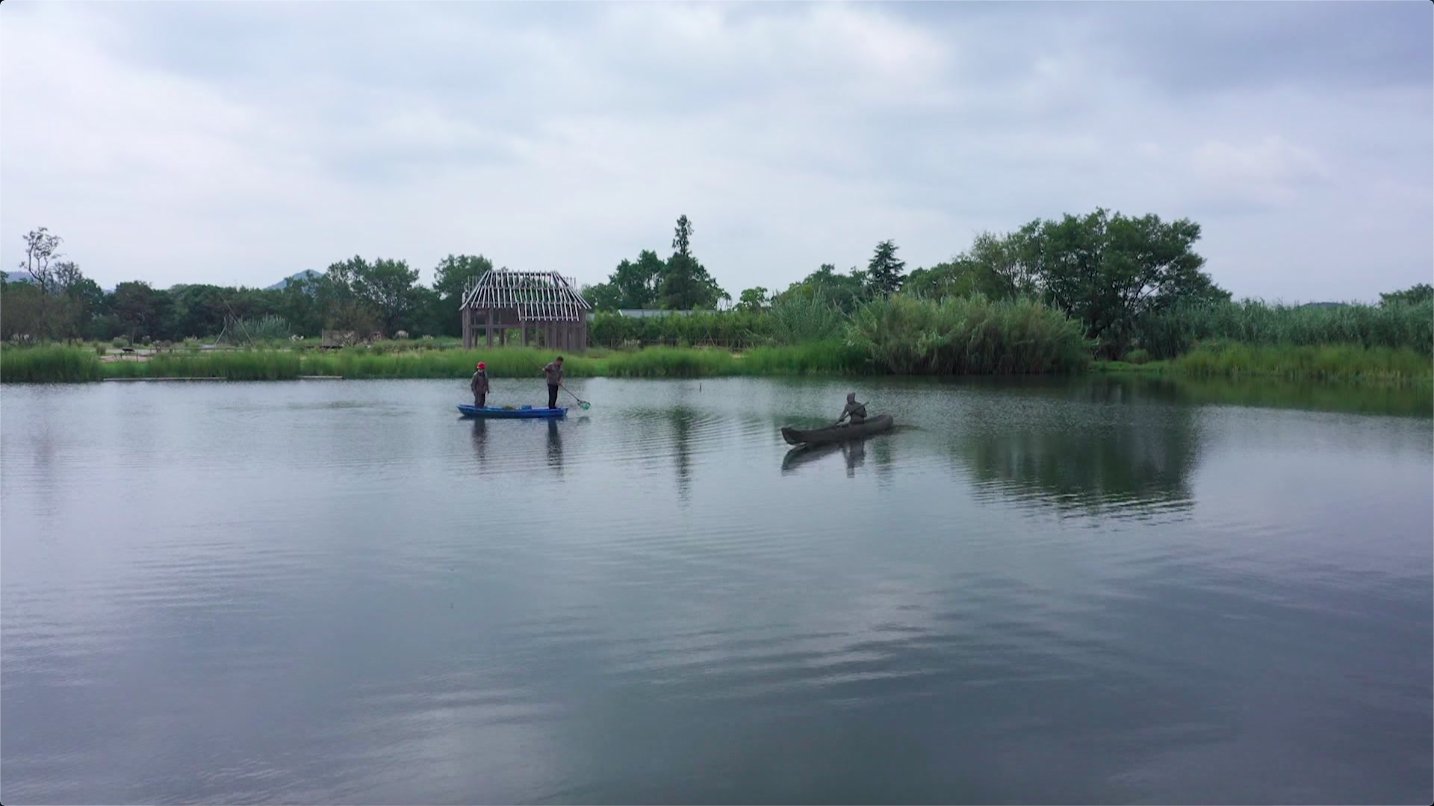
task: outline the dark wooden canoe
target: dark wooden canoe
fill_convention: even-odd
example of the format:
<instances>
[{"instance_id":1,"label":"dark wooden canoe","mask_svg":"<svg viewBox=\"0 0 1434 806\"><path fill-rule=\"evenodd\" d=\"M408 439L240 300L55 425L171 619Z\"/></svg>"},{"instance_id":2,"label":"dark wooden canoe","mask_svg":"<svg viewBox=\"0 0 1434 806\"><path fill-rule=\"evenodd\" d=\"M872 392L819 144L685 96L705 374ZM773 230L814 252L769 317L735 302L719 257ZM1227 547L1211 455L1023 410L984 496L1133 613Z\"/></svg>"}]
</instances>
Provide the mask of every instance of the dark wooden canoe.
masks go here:
<instances>
[{"instance_id":1,"label":"dark wooden canoe","mask_svg":"<svg viewBox=\"0 0 1434 806\"><path fill-rule=\"evenodd\" d=\"M787 427L780 429L786 443L794 445L832 443L881 433L891 429L894 424L893 417L884 414L867 419L863 423L855 425L846 424L805 431Z\"/></svg>"}]
</instances>

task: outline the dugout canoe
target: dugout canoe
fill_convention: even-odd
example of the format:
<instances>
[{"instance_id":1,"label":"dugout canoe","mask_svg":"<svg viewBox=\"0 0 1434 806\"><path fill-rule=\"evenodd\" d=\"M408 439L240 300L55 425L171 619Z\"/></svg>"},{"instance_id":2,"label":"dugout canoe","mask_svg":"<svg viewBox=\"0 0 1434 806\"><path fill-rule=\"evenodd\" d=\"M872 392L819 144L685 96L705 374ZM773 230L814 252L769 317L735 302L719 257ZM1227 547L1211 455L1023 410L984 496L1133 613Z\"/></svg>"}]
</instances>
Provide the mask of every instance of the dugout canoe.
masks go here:
<instances>
[{"instance_id":1,"label":"dugout canoe","mask_svg":"<svg viewBox=\"0 0 1434 806\"><path fill-rule=\"evenodd\" d=\"M789 427L781 427L781 433L786 443L794 445L807 445L839 442L881 433L890 430L894 424L893 417L883 414L866 420L862 423L853 425L847 424L809 430L800 430Z\"/></svg>"}]
</instances>

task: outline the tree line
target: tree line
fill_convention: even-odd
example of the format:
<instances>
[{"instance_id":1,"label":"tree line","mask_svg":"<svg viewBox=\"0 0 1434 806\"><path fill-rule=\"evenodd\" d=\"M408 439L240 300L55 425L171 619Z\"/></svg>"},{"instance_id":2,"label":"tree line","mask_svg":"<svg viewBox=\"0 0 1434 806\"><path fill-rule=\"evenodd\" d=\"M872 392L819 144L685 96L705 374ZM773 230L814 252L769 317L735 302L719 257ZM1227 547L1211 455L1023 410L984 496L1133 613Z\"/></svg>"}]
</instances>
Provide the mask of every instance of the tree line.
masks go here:
<instances>
[{"instance_id":1,"label":"tree line","mask_svg":"<svg viewBox=\"0 0 1434 806\"><path fill-rule=\"evenodd\" d=\"M714 312L730 307L740 314L773 316L803 323L826 322L830 314L850 319L861 306L898 295L934 300L977 297L1038 302L1073 318L1102 355L1122 356L1170 312L1230 303L1230 293L1214 284L1195 248L1201 227L1188 219L1164 221L1154 214L1134 217L1101 209L1085 215L1033 221L1007 234L984 233L949 261L908 272L893 240L878 242L865 266L841 272L829 262L777 293L760 286L741 291L735 304L693 252L694 223L684 214L676 220L668 258L649 249L619 263L606 281L582 289L596 310L655 309ZM461 332L457 310L466 284L494 266L484 255L448 255L436 265L433 286L418 284L418 271L402 260L354 257L290 279L280 288L262 289L184 283L162 291L142 282L125 282L106 293L59 251L63 241L43 227L27 233L25 256L18 268L28 282L15 282L0 272L0 338L174 340L263 330L266 336L317 335L323 328L369 333L456 336ZM1434 290L1425 284L1382 296L1384 305L1428 304Z\"/></svg>"},{"instance_id":2,"label":"tree line","mask_svg":"<svg viewBox=\"0 0 1434 806\"><path fill-rule=\"evenodd\" d=\"M324 328L392 336L403 330L415 335L460 336L458 309L466 283L494 267L483 255L448 255L437 264L432 287L418 283L418 271L403 260L352 258L331 264L323 273L309 271L287 279L280 287L265 289L184 283L160 290L142 281L121 282L108 293L84 274L75 262L63 259L61 238L43 226L26 234L26 253L15 274L0 272L0 337L6 340L123 339L131 341L224 337L239 341L259 335L266 339L319 335Z\"/></svg>"}]
</instances>

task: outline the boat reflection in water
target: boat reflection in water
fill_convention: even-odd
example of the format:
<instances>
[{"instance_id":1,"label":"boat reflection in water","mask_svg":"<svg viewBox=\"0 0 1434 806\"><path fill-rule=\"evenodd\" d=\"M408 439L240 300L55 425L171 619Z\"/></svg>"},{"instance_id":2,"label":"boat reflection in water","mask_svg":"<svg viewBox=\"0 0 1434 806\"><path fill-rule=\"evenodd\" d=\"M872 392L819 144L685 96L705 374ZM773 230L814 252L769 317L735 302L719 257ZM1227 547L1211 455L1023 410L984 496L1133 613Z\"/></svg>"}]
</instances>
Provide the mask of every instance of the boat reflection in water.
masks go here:
<instances>
[{"instance_id":1,"label":"boat reflection in water","mask_svg":"<svg viewBox=\"0 0 1434 806\"><path fill-rule=\"evenodd\" d=\"M848 477L854 477L856 468L863 466L866 459L865 442L872 437L866 437L841 442L798 446L788 450L784 456L781 468L783 475L793 473L801 466L815 463L821 459L840 453L844 458Z\"/></svg>"}]
</instances>

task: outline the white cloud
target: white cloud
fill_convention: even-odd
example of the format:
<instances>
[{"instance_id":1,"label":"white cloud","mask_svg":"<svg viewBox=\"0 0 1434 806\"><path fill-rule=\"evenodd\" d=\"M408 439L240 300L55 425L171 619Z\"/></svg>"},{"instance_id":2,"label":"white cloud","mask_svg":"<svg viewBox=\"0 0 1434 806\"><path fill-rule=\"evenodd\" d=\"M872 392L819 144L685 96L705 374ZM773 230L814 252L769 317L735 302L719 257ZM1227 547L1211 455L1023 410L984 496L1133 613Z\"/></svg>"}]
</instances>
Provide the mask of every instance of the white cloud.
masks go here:
<instances>
[{"instance_id":1,"label":"white cloud","mask_svg":"<svg viewBox=\"0 0 1434 806\"><path fill-rule=\"evenodd\" d=\"M1328 179L1333 172L1313 149L1290 143L1278 136L1266 136L1258 141L1245 144L1236 144L1217 140L1207 142L1196 148L1191 158L1194 174L1216 193L1251 199L1264 203L1282 203L1296 200L1302 187Z\"/></svg>"},{"instance_id":2,"label":"white cloud","mask_svg":"<svg viewBox=\"0 0 1434 806\"><path fill-rule=\"evenodd\" d=\"M1434 208L1431 82L1405 81L1428 52L1385 59L1335 88L1293 85L1275 50L1254 56L1221 49L1222 26L1200 24L1155 52L1145 43L1162 11L1130 5L1037 12L1025 5L617 4L453 4L343 7L331 4L33 4L9 9L0 37L0 166L5 224L0 239L6 264L17 261L23 231L43 224L66 237L69 254L104 286L125 280L267 284L289 273L358 254L405 258L425 273L448 252L479 252L514 268L556 268L592 283L643 247L665 251L678 213L695 220L697 253L727 290L784 286L824 263L863 264L876 241L894 237L911 267L948 259L982 230L1008 231L1032 219L1101 207L1200 221L1211 272L1238 294L1362 298L1428 278ZM1328 247L1374 231L1362 260L1378 269L1350 275ZM1237 41L1257 40L1306 6L1244 16ZM1207 92L1170 66L1203 59L1221 66ZM1313 252L1297 272L1267 259L1282 246L1286 254ZM1320 50L1300 45L1295 57L1317 67ZM1244 63L1250 90L1230 78ZM1244 14L1224 6L1193 16Z\"/></svg>"}]
</instances>

